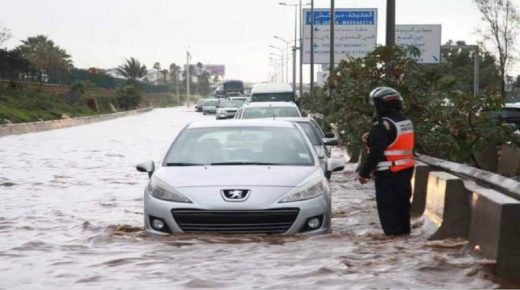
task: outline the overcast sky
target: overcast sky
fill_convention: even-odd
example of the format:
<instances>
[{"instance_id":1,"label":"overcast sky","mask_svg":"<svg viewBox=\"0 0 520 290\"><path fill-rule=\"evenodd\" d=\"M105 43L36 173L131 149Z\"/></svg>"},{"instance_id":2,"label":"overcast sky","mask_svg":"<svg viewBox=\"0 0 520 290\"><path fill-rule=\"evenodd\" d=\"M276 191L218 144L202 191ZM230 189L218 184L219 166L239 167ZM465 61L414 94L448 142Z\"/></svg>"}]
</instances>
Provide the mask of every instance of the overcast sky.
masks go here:
<instances>
[{"instance_id":1,"label":"overcast sky","mask_svg":"<svg viewBox=\"0 0 520 290\"><path fill-rule=\"evenodd\" d=\"M292 8L278 5L279 0L102 0L80 1L76 0L3 0L0 15L1 24L11 30L13 37L6 45L10 48L16 47L22 39L39 34L47 35L71 55L75 66L82 68L92 67L111 68L121 64L127 57L136 57L149 67L158 61L165 68L173 62L180 64L185 63L185 51L188 46L195 62L226 65L227 78L236 78L254 82L265 81L273 70L268 64L269 53L273 51L268 45L283 45L273 35L293 40L294 28L294 12ZM471 44L481 38L476 32L481 23L479 14L471 0L397 0L397 24L442 24L442 40L463 40ZM377 8L379 12L378 43L384 43L385 15L385 0L336 0L336 8ZM325 0L315 0L316 8L326 8L331 1Z\"/></svg>"}]
</instances>

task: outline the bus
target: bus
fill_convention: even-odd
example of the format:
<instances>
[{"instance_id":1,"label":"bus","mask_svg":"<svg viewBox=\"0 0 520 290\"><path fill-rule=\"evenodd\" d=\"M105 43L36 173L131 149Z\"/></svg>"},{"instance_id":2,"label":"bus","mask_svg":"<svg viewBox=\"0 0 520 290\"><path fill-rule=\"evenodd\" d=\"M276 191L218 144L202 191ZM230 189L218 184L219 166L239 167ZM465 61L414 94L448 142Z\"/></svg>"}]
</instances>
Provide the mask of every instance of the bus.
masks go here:
<instances>
[{"instance_id":1,"label":"bus","mask_svg":"<svg viewBox=\"0 0 520 290\"><path fill-rule=\"evenodd\" d=\"M237 80L228 80L223 82L222 87L222 92L225 97L235 96L244 94L244 85L243 81Z\"/></svg>"}]
</instances>

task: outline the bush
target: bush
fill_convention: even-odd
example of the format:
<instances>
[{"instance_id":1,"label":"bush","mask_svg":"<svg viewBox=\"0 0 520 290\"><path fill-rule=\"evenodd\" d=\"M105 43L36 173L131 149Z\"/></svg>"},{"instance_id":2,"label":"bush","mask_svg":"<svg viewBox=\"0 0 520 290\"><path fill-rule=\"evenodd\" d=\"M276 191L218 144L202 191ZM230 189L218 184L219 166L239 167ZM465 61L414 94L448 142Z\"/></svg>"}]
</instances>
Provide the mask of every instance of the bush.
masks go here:
<instances>
[{"instance_id":1,"label":"bush","mask_svg":"<svg viewBox=\"0 0 520 290\"><path fill-rule=\"evenodd\" d=\"M117 102L119 107L126 110L135 109L141 101L141 90L134 84L128 84L119 88L117 91Z\"/></svg>"},{"instance_id":2,"label":"bush","mask_svg":"<svg viewBox=\"0 0 520 290\"><path fill-rule=\"evenodd\" d=\"M474 163L473 154L486 144L504 142L505 134L486 112L494 111L502 106L502 100L496 91L489 91L485 94L476 98L470 93L461 92L453 89L454 82L448 80L441 74L432 73L431 68L420 65L415 61L418 51L413 48L393 48L379 47L364 58L342 61L329 79L326 87L333 86L333 93L330 97L324 89L317 89L312 97L308 94L304 95L301 102L304 109L324 115L324 122L337 124L340 134L340 138L351 150L362 148L361 135L372 127L374 116L373 109L368 102L369 92L377 86L390 86L401 92L405 101L405 114L414 122L416 133L416 148L418 152L458 162Z\"/></svg>"}]
</instances>

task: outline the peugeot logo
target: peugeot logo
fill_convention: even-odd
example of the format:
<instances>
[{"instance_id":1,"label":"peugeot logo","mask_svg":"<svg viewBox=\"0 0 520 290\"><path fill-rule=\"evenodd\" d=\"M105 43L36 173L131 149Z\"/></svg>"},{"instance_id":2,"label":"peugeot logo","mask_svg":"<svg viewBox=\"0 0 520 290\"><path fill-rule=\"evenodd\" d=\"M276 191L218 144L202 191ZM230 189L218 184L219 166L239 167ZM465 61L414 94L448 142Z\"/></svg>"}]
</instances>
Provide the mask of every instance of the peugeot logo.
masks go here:
<instances>
[{"instance_id":1,"label":"peugeot logo","mask_svg":"<svg viewBox=\"0 0 520 290\"><path fill-rule=\"evenodd\" d=\"M226 190L221 190L221 193L224 199L224 200L228 201L235 202L245 201L249 196L250 190L240 189L224 189Z\"/></svg>"}]
</instances>

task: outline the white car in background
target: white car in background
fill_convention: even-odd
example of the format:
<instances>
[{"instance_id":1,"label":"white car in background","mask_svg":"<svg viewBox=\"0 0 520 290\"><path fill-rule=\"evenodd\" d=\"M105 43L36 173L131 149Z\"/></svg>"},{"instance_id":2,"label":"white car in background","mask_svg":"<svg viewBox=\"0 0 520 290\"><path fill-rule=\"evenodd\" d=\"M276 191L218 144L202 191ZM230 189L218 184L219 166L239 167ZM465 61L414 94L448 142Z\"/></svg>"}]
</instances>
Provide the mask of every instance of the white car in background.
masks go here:
<instances>
[{"instance_id":1,"label":"white car in background","mask_svg":"<svg viewBox=\"0 0 520 290\"><path fill-rule=\"evenodd\" d=\"M293 123L285 121L259 120L230 120L224 121L200 122L189 124L178 134L162 161L158 165L151 161L137 165L137 170L149 173L150 179L144 194L144 216L145 230L150 233L163 234L191 232L310 234L328 233L331 229L331 194L329 185L312 144L300 127ZM344 168L343 159L327 159L327 166L329 171L338 171Z\"/></svg>"},{"instance_id":2,"label":"white car in background","mask_svg":"<svg viewBox=\"0 0 520 290\"><path fill-rule=\"evenodd\" d=\"M229 100L220 100L219 104L216 111L216 118L217 120L224 119L230 119L234 117L238 109L243 105L244 101L242 100L237 99L233 100L231 99Z\"/></svg>"},{"instance_id":3,"label":"white car in background","mask_svg":"<svg viewBox=\"0 0 520 290\"><path fill-rule=\"evenodd\" d=\"M260 83L253 86L251 93L251 102L296 102L293 88L289 84L283 83Z\"/></svg>"},{"instance_id":4,"label":"white car in background","mask_svg":"<svg viewBox=\"0 0 520 290\"><path fill-rule=\"evenodd\" d=\"M295 103L289 102L252 102L247 104L246 104L239 109L235 115L235 119L249 119L272 118L279 118L283 117L287 118L302 117L302 115L299 109Z\"/></svg>"}]
</instances>

